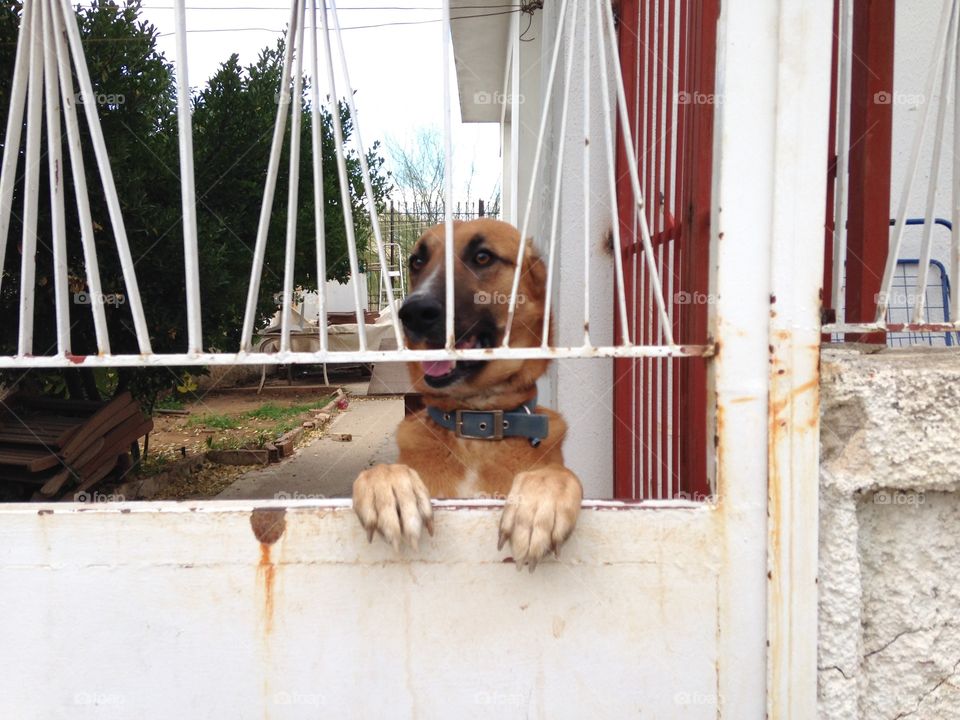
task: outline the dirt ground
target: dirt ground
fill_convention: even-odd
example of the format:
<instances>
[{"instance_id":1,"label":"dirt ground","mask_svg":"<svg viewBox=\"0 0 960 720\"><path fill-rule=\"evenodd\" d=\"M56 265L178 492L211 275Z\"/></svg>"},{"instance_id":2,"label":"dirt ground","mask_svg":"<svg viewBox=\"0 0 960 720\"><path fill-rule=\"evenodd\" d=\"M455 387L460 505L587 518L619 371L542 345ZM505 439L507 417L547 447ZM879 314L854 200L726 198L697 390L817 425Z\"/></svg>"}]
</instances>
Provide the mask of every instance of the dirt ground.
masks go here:
<instances>
[{"instance_id":1,"label":"dirt ground","mask_svg":"<svg viewBox=\"0 0 960 720\"><path fill-rule=\"evenodd\" d=\"M294 387L287 389L265 387L261 394L243 389L213 391L196 400L182 404L188 415L155 413L153 430L149 440L149 457L179 456L201 452L214 447L238 447L248 441L255 444L263 433L267 433L266 442L271 441L270 432L280 424L297 424L313 419L310 410L318 410L330 401L337 388L320 386ZM268 404L277 408L306 408L301 412L278 420L271 417L251 417L250 414ZM231 427L224 427L227 419Z\"/></svg>"}]
</instances>

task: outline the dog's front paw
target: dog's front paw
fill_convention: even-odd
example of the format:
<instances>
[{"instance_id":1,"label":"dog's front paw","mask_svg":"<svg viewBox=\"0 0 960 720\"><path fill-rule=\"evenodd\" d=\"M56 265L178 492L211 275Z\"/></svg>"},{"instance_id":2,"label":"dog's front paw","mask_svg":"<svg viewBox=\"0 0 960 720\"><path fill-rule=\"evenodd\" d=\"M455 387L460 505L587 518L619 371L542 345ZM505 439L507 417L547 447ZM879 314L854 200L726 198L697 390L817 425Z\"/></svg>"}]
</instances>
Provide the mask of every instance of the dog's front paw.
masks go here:
<instances>
[{"instance_id":1,"label":"dog's front paw","mask_svg":"<svg viewBox=\"0 0 960 720\"><path fill-rule=\"evenodd\" d=\"M376 465L361 473L353 484L353 506L363 527L367 531L368 541L372 541L374 531L378 533L398 551L403 540L417 550L422 527L426 527L429 534L433 536L433 519L429 493L417 472L404 464Z\"/></svg>"},{"instance_id":2,"label":"dog's front paw","mask_svg":"<svg viewBox=\"0 0 960 720\"><path fill-rule=\"evenodd\" d=\"M520 473L515 477L501 518L498 549L509 539L514 560L519 571L526 563L532 573L541 558L552 549L559 558L559 546L570 536L576 523L582 499L582 487L577 477L564 467L556 465Z\"/></svg>"}]
</instances>

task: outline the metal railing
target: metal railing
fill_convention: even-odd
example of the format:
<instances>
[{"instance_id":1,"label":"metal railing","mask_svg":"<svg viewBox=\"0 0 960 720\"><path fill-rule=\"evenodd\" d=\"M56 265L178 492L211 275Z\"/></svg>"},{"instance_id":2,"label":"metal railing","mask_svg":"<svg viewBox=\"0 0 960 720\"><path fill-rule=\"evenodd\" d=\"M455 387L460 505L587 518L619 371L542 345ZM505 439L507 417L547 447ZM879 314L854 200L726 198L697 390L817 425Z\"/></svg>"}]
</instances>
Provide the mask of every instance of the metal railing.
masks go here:
<instances>
[{"instance_id":1,"label":"metal railing","mask_svg":"<svg viewBox=\"0 0 960 720\"><path fill-rule=\"evenodd\" d=\"M351 276L359 276L359 257L350 202L344 136L335 99L344 96L352 118L357 118L335 0L318 8L316 0L291 2L280 92L239 346L235 352L203 351L199 281L184 0L175 0L179 86L177 98L182 191L188 337L185 353L153 353L106 145L94 103L83 105L108 205L139 349L137 354L112 354L101 303L90 303L97 332L97 355L74 355L71 350L64 220L60 115L64 113L84 250L86 281L91 293L99 293L97 258L87 197L70 69L71 58L83 93L93 94L77 23L70 0L25 0L19 36L0 183L0 261L6 247L23 118L26 109L26 183L17 353L0 357L0 367L44 367L268 364L510 358L683 357L710 355L711 345L679 345L674 337L646 217L635 153L626 152L631 205L635 207L653 312L659 318L660 336L646 343L630 334L621 253L613 253L619 337L611 345L596 345L590 335L590 268L597 243L587 232L583 237L583 343L561 348L550 343L550 303L556 278L560 187L572 177L582 184L586 208L590 209L590 183L599 181L609 184L615 248L621 242L615 171L617 118L624 147L634 148L611 8L608 3L561 1L521 230L518 261L524 257L536 183L541 176L545 131L555 92L562 97L563 128L571 104L570 81L575 58L582 58L585 87L598 80L602 91L602 128L584 125L583 168L563 168L565 132L559 133L552 202L545 212L552 220L547 240L546 310L540 347L510 346L522 262L516 264L502 346L493 350L456 348L454 336L453 160L449 57L450 4L443 2L444 129L446 152L445 196L446 344L443 349L412 350L405 348L391 273L380 273L398 350L385 351L369 348L365 331L361 283L353 282L359 346L354 352L328 349L325 293L319 289L319 350L299 353L291 348L289 319L294 293L294 258L301 124L300 97L304 72L310 77L315 211L317 278L326 278L320 141L321 71L324 67L334 135ZM291 125L289 182L279 352L267 354L253 351L257 306L271 211L288 115ZM51 182L52 227L57 341L55 354L36 356L33 340L33 298L41 145L40 130L44 112L47 119L47 157ZM359 123L353 131L378 265L389 266ZM604 153L607 171L604 178L590 178L591 154ZM564 82L557 87L561 54L565 57ZM587 91L582 109L587 119L593 110ZM344 83L338 89L335 60Z\"/></svg>"}]
</instances>

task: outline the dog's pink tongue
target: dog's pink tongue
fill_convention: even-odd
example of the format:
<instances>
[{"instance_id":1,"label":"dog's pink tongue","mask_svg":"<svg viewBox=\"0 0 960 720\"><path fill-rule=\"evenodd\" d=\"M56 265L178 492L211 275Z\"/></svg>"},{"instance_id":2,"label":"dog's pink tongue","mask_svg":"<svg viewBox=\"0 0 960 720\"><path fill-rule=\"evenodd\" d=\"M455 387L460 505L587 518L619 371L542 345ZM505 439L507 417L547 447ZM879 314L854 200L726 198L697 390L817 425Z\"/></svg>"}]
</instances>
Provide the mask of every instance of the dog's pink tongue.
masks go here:
<instances>
[{"instance_id":1,"label":"dog's pink tongue","mask_svg":"<svg viewBox=\"0 0 960 720\"><path fill-rule=\"evenodd\" d=\"M452 371L455 361L445 360L440 361L425 361L421 363L424 374L428 376L435 377L443 376Z\"/></svg>"}]
</instances>

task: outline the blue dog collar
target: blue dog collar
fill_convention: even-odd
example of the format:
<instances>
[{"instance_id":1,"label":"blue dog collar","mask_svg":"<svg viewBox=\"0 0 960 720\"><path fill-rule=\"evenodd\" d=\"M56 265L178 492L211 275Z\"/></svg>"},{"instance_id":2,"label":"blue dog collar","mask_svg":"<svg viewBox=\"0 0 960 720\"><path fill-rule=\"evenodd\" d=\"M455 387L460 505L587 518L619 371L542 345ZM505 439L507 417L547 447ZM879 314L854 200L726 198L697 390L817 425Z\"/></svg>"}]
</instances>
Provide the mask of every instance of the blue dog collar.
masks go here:
<instances>
[{"instance_id":1,"label":"blue dog collar","mask_svg":"<svg viewBox=\"0 0 960 720\"><path fill-rule=\"evenodd\" d=\"M535 413L537 399L535 395L531 400L511 411L495 410L475 410L463 409L444 411L428 406L427 411L432 420L444 428L453 431L459 438L485 440L500 440L507 437L523 437L529 439L531 446L536 447L549 435L549 419L547 415Z\"/></svg>"}]
</instances>

